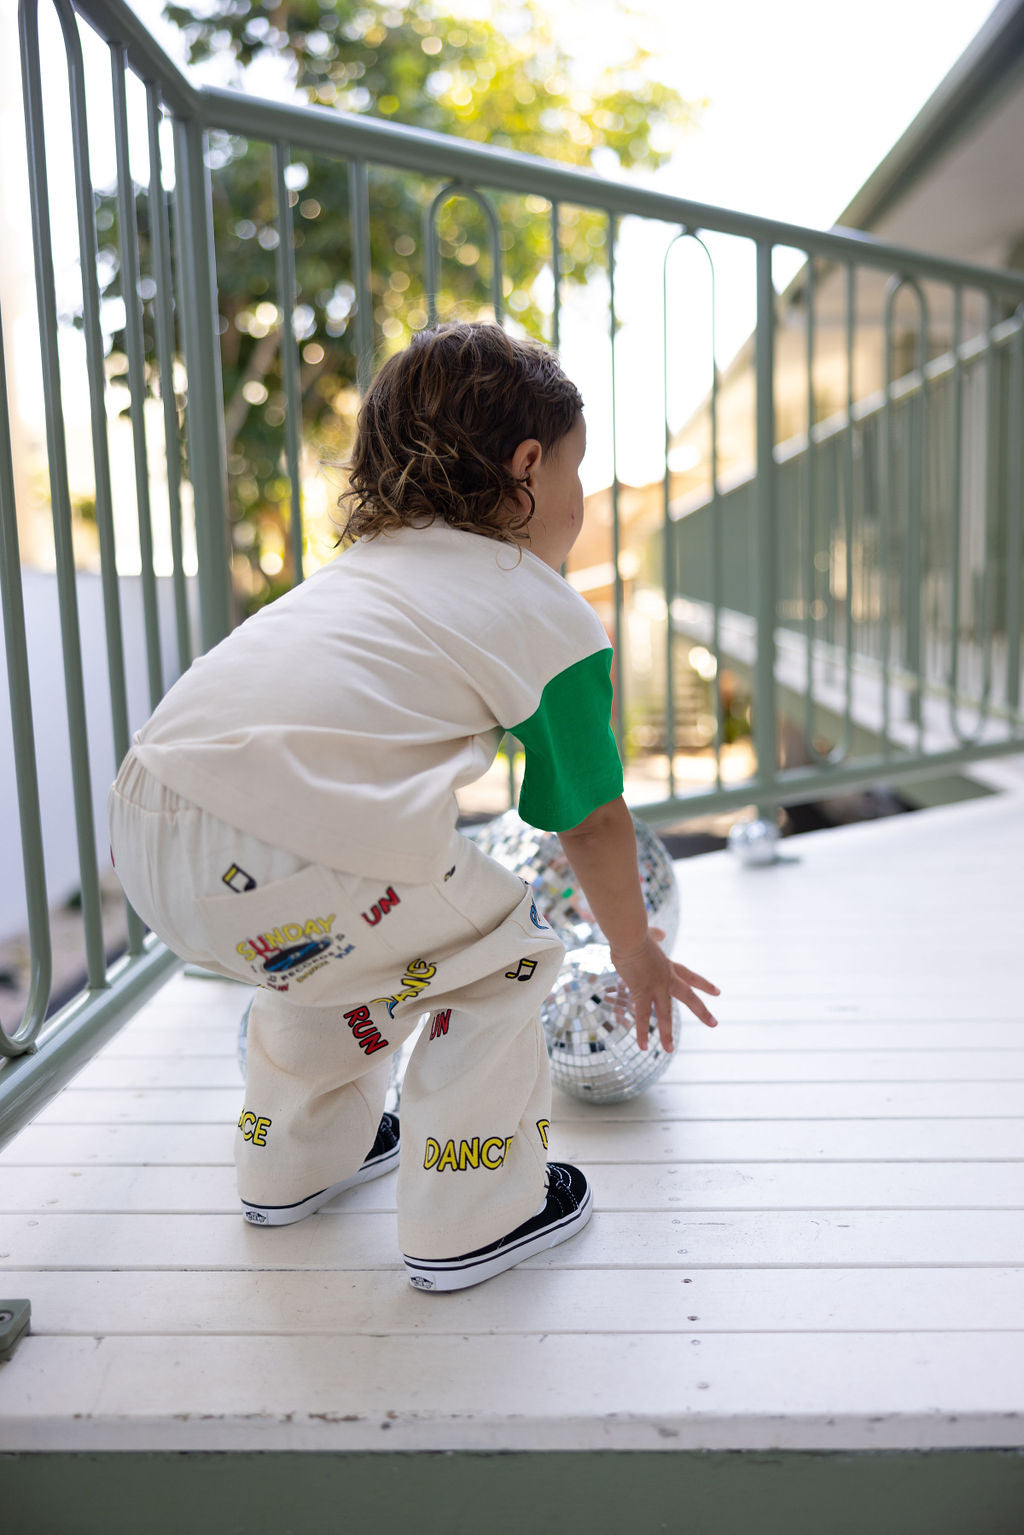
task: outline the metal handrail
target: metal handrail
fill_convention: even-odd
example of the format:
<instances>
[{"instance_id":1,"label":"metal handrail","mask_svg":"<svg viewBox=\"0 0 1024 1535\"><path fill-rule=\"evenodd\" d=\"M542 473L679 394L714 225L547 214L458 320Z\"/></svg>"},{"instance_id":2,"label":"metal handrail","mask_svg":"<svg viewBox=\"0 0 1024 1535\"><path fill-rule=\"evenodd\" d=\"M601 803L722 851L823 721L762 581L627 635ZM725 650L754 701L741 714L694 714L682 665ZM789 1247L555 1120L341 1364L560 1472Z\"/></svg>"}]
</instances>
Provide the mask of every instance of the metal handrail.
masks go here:
<instances>
[{"instance_id":1,"label":"metal handrail","mask_svg":"<svg viewBox=\"0 0 1024 1535\"><path fill-rule=\"evenodd\" d=\"M461 182L543 196L551 201L598 207L622 215L631 214L793 248L827 259L887 269L906 267L920 276L984 287L993 286L1024 299L1024 274L952 260L880 240L860 230L838 227L825 231L697 202L498 146L484 145L433 131L314 105L286 103L212 86L194 87L167 57L123 0L75 0L75 7L105 39L123 44L129 64L142 80L157 82L168 109L200 121L206 127L349 159L354 158Z\"/></svg>"},{"instance_id":2,"label":"metal handrail","mask_svg":"<svg viewBox=\"0 0 1024 1535\"><path fill-rule=\"evenodd\" d=\"M346 158L357 157L392 167L604 210L621 216L634 215L800 250L826 259L886 270L906 268L919 276L1004 291L1024 299L1024 274L940 257L878 239L862 231L837 227L826 231L720 208L572 167L558 165L536 156L315 105L296 105L204 85L198 92L198 112L206 127L268 141L285 141L309 151Z\"/></svg>"},{"instance_id":3,"label":"metal handrail","mask_svg":"<svg viewBox=\"0 0 1024 1535\"><path fill-rule=\"evenodd\" d=\"M493 193L539 196L550 202L553 344L563 330L560 225L565 205L598 212L605 231L612 400L611 603L616 633L616 730L627 741L631 658L622 642L629 606L615 425L618 252L623 220L642 217L668 229L663 275L664 393L668 375L668 252L683 236L696 238L709 258L713 308L716 264L705 234L747 240L756 253L755 464L749 488L726 488L720 473L720 420L727 380L714 363L709 404L712 443L707 638L716 661L725 655L727 612L747 614L758 636L747 666L753 678L755 775L739 784L722 781L723 707L715 694L713 789L679 795L674 769L677 607L697 590L680 552L701 524L672 505L667 409L662 516L654 539L661 553L668 755L667 795L638 813L662 821L756 803L763 815L811 794L948 769L978 757L1024 748L1020 695L1022 433L1003 429L995 407L1005 398L1011 423L1024 405L1024 275L906 249L855 230L819 230L717 207L529 155L376 119L192 84L122 0L48 0L60 24L68 65L86 349L113 747L118 758L126 748L125 640L116 557L96 261L97 245L79 18L91 26L109 52L118 180L118 215L142 578L143 650L149 705L194 653L183 567L181 433L174 370L187 375L184 433L198 554L198 648L207 649L229 632L233 619L208 133L239 135L269 146L278 248L276 260L291 547L297 579L302 575L301 392L295 313L297 286L287 169L297 150L334 157L349 164L355 342L360 389L374 366L369 167L418 173L424 180L426 295L433 311L437 273L434 216L446 197L467 196L483 209L490 231L493 312L502 312L500 210ZM100 907L61 383L37 16L40 0L19 0L43 383L88 974L86 991L49 1019L49 933L5 377L0 367L0 574L32 956L31 997L19 1030L1 1039L0 1098L0 1139L33 1113L176 962L129 913L127 957L107 967ZM961 591L967 383L985 376L983 537L988 554L1004 538L1005 585L984 565L979 588L982 676L974 729L963 725L959 633L968 599ZM775 409L780 303L772 281L773 255L782 246L806 255L806 443L798 452L779 444ZM801 601L803 719L810 765L781 766L778 756L780 666L795 631L780 623L782 545L795 527ZM161 642L151 531L150 476L143 416L149 369L158 384L167 460L176 645ZM833 270L845 284L846 406L836 421L816 422L815 295ZM145 87L155 348L147 359L142 322L136 196L130 171L128 71ZM883 274L889 284L884 313L885 386L876 400L854 399L855 279L861 269ZM928 669L924 539L944 536L950 552L951 647L940 680ZM855 642L868 644L880 691L879 748L853 753ZM812 739L817 661L826 654L844 669L840 743L824 750ZM949 529L939 528L925 488L941 434L929 414L950 390L952 465L945 466ZM917 296L916 363L901 379L892 365L894 298L903 288ZM954 293L955 335L948 358L930 359L931 317L922 283L940 282ZM950 708L950 744L925 741L925 710L938 698ZM963 340L963 293L981 294L989 308L980 335ZM897 532L902 596L873 545L890 525ZM1007 632L1004 697L997 699L992 651L1000 602ZM840 561L842 598L827 577L823 620L816 617L819 559ZM903 689L912 704L911 732L900 734L891 717L891 690ZM173 191L164 187L159 129L173 127ZM879 517L866 461L882 444ZM738 535L744 569L742 602L728 579ZM821 454L834 454L829 494L816 501ZM1016 321L995 323L996 296L1020 307ZM808 513L793 520L801 495Z\"/></svg>"}]
</instances>

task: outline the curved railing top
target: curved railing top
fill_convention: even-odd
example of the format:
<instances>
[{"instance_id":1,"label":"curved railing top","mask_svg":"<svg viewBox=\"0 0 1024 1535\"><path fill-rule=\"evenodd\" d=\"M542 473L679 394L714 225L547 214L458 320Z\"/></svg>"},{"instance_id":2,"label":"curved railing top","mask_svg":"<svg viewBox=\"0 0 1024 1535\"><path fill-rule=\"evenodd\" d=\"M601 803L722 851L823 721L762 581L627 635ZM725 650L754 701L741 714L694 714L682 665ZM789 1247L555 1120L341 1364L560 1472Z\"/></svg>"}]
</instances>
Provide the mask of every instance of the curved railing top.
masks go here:
<instances>
[{"instance_id":1,"label":"curved railing top","mask_svg":"<svg viewBox=\"0 0 1024 1535\"><path fill-rule=\"evenodd\" d=\"M75 10L86 19L106 42L123 44L131 70L145 82L156 84L166 105L181 115L201 117L200 92L169 57L144 24L124 0L73 0ZM39 0L20 0L21 5L37 5Z\"/></svg>"},{"instance_id":2,"label":"curved railing top","mask_svg":"<svg viewBox=\"0 0 1024 1535\"><path fill-rule=\"evenodd\" d=\"M819 230L705 204L519 152L406 125L308 104L279 102L231 90L191 84L123 0L74 0L75 7L107 41L123 43L130 68L144 80L156 83L167 106L212 128L322 153L359 158L403 169L599 208L621 215L631 214L792 248L832 261L879 267L1002 292L1024 300L1024 273L986 267L883 242L863 231L841 228Z\"/></svg>"}]
</instances>

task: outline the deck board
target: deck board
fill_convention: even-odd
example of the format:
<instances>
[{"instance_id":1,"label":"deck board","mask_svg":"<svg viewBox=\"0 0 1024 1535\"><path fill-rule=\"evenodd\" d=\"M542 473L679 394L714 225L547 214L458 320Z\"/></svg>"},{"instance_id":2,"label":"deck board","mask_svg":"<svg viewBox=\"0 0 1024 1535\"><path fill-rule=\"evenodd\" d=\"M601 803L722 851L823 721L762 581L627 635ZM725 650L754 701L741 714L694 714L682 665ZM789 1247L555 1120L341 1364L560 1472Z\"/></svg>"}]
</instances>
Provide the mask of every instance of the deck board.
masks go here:
<instances>
[{"instance_id":1,"label":"deck board","mask_svg":"<svg viewBox=\"0 0 1024 1535\"><path fill-rule=\"evenodd\" d=\"M576 1239L528 1260L535 1266L550 1268L666 1267L685 1259L688 1267L847 1266L854 1264L901 1266L1024 1265L1024 1210L714 1210L684 1212L604 1210ZM219 1268L310 1268L399 1269L393 1214L333 1212L288 1228L250 1229L234 1214L72 1214L54 1211L42 1218L16 1214L5 1216L1 1267L95 1269L132 1267L141 1270L186 1267Z\"/></svg>"},{"instance_id":2,"label":"deck board","mask_svg":"<svg viewBox=\"0 0 1024 1535\"><path fill-rule=\"evenodd\" d=\"M714 1083L659 1082L638 1099L603 1107L596 1118L593 1107L569 1098L558 1103L555 1112L560 1124L606 1125L660 1120L677 1122L825 1118L831 1119L940 1118L946 1121L976 1118L1015 1118L1024 1121L1024 1081L963 1081ZM39 1125L220 1124L238 1118L238 1086L230 1088L149 1088L63 1093L36 1118Z\"/></svg>"},{"instance_id":3,"label":"deck board","mask_svg":"<svg viewBox=\"0 0 1024 1535\"><path fill-rule=\"evenodd\" d=\"M3 1394L24 1438L65 1434L70 1406L89 1421L93 1448L145 1448L158 1432L162 1449L296 1448L521 1450L733 1448L738 1436L747 1448L834 1448L855 1434L861 1447L901 1449L927 1435L932 1446L1008 1446L1021 1442L1020 1380L1024 1377L1024 1333L891 1333L880 1347L872 1334L782 1334L604 1334L491 1335L205 1337L115 1337L41 1337L35 1340L36 1380L14 1371Z\"/></svg>"},{"instance_id":4,"label":"deck board","mask_svg":"<svg viewBox=\"0 0 1024 1535\"><path fill-rule=\"evenodd\" d=\"M867 1082L1024 1082L1024 1048L972 1049L964 1048L941 1051L931 1048L903 1049L869 1052L862 1049L805 1050L783 1052L762 1048L725 1052L680 1051L661 1080L662 1084L804 1083ZM237 1094L239 1075L235 1052L214 1056L130 1058L103 1057L85 1068L74 1084L79 1091L93 1091L186 1088L192 1091L226 1088Z\"/></svg>"},{"instance_id":5,"label":"deck board","mask_svg":"<svg viewBox=\"0 0 1024 1535\"><path fill-rule=\"evenodd\" d=\"M1015 959L1021 911L1017 847L1024 845L1024 793L811 835L785 844L786 864L748 871L722 853L679 865L684 918L679 956L722 984L718 1031L689 1022L668 1073L642 1100L603 1109L555 1095L551 1154L579 1160L594 1176L596 1217L581 1236L472 1292L436 1298L409 1289L394 1241L394 1177L357 1189L295 1229L250 1230L236 1214L231 1133L241 1097L234 1045L245 989L178 973L30 1127L0 1153L0 1289L33 1299L33 1333L0 1370L0 1430L7 1449L898 1449L1024 1445L1024 1006Z\"/></svg>"},{"instance_id":6,"label":"deck board","mask_svg":"<svg viewBox=\"0 0 1024 1535\"><path fill-rule=\"evenodd\" d=\"M1021 1161L1024 1142L1021 1125L1016 1119L924 1119L716 1121L615 1123L592 1118L553 1125L552 1154L593 1164L661 1163L703 1161L875 1160L988 1162L994 1159ZM78 1166L98 1164L232 1165L233 1121L228 1124L89 1125L31 1124L19 1135L18 1154L27 1165ZM16 1164L0 1160L0 1172Z\"/></svg>"},{"instance_id":7,"label":"deck board","mask_svg":"<svg viewBox=\"0 0 1024 1535\"><path fill-rule=\"evenodd\" d=\"M992 1161L983 1164L954 1162L802 1162L636 1164L604 1162L600 1174L602 1211L623 1210L777 1209L1020 1209L1024 1204L1020 1163ZM96 1164L86 1167L32 1166L21 1168L6 1195L7 1210L31 1215L52 1212L237 1214L234 1169L228 1165L185 1166ZM395 1211L394 1180L387 1177L347 1192L332 1208L358 1213Z\"/></svg>"},{"instance_id":8,"label":"deck board","mask_svg":"<svg viewBox=\"0 0 1024 1535\"><path fill-rule=\"evenodd\" d=\"M40 1335L151 1335L157 1313L166 1335L264 1336L271 1324L278 1335L343 1333L471 1335L475 1333L534 1334L542 1312L546 1334L601 1332L622 1336L624 1315L628 1313L630 1333L785 1333L931 1331L1020 1332L1022 1268L903 1268L896 1285L888 1268L541 1269L524 1265L494 1284L451 1296L428 1312L396 1271L308 1270L205 1270L147 1271L143 1285L134 1271L7 1270L5 1280L19 1295L32 1291L34 1323Z\"/></svg>"}]
</instances>

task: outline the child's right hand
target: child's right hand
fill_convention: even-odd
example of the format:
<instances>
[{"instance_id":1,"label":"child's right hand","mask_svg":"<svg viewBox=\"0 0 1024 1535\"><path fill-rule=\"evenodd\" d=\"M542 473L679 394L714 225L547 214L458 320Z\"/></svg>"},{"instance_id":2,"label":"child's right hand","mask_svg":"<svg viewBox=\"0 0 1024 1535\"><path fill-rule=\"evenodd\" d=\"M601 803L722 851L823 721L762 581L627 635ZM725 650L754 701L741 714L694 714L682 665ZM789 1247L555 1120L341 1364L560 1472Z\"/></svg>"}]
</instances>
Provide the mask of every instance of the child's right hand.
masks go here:
<instances>
[{"instance_id":1,"label":"child's right hand","mask_svg":"<svg viewBox=\"0 0 1024 1535\"><path fill-rule=\"evenodd\" d=\"M657 940L665 935L652 928L641 946L631 952L611 950L611 960L618 974L628 988L635 1013L638 1045L641 1050L646 1050L649 1037L651 1013L655 1015L660 1043L668 1053L673 1050L671 998L675 997L708 1027L717 1027L717 1021L697 994L698 990L713 995L720 995L720 989L708 980L667 956Z\"/></svg>"}]
</instances>

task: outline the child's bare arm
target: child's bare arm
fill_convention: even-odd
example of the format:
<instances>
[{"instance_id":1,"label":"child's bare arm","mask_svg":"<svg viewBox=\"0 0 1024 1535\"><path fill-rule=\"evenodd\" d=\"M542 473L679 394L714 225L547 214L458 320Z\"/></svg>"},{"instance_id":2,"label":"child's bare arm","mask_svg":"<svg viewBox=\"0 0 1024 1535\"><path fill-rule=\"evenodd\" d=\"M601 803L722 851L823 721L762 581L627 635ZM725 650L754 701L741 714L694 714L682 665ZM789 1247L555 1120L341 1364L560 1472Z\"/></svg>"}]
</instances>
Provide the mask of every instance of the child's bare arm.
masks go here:
<instances>
[{"instance_id":1,"label":"child's bare arm","mask_svg":"<svg viewBox=\"0 0 1024 1535\"><path fill-rule=\"evenodd\" d=\"M559 834L563 849L581 885L594 916L608 940L614 967L629 989L636 1013L638 1042L642 1050L647 1046L650 1015L653 1008L663 1048L671 1050L671 997L679 998L702 1022L714 1028L716 1021L695 991L718 995L719 987L667 957L650 931L638 874L636 842L631 815L622 797L598 808L577 827Z\"/></svg>"}]
</instances>

